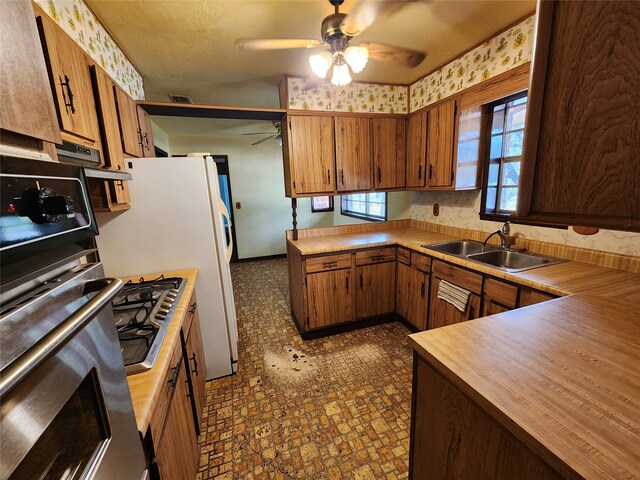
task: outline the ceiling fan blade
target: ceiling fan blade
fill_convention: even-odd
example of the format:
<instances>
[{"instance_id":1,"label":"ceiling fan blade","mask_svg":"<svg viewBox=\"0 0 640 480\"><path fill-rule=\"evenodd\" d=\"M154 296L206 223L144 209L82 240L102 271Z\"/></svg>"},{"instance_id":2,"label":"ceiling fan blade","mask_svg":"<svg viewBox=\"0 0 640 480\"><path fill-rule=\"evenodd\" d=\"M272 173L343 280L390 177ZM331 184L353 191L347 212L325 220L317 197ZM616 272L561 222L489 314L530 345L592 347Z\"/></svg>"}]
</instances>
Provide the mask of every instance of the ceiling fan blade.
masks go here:
<instances>
[{"instance_id":1,"label":"ceiling fan blade","mask_svg":"<svg viewBox=\"0 0 640 480\"><path fill-rule=\"evenodd\" d=\"M242 38L235 41L236 48L243 50L263 50L280 49L303 48L313 48L322 44L322 41L313 39L268 39L246 38Z\"/></svg>"},{"instance_id":2,"label":"ceiling fan blade","mask_svg":"<svg viewBox=\"0 0 640 480\"><path fill-rule=\"evenodd\" d=\"M255 146L265 142L271 139L276 137L277 135L273 134L275 135L270 135L251 144L253 146Z\"/></svg>"},{"instance_id":3,"label":"ceiling fan blade","mask_svg":"<svg viewBox=\"0 0 640 480\"><path fill-rule=\"evenodd\" d=\"M353 37L360 34L369 27L376 21L384 17L389 16L409 4L420 0L399 0L387 1L375 0L356 0L355 6L351 9L350 13L346 16L341 25L341 30L346 34Z\"/></svg>"},{"instance_id":4,"label":"ceiling fan blade","mask_svg":"<svg viewBox=\"0 0 640 480\"><path fill-rule=\"evenodd\" d=\"M254 132L250 133L243 133L240 135L275 135L275 133L269 132Z\"/></svg>"},{"instance_id":5,"label":"ceiling fan blade","mask_svg":"<svg viewBox=\"0 0 640 480\"><path fill-rule=\"evenodd\" d=\"M393 46L371 42L362 42L360 46L366 46L369 52L369 57L376 60L396 62L412 68L418 66L426 57L426 53L419 51Z\"/></svg>"}]
</instances>

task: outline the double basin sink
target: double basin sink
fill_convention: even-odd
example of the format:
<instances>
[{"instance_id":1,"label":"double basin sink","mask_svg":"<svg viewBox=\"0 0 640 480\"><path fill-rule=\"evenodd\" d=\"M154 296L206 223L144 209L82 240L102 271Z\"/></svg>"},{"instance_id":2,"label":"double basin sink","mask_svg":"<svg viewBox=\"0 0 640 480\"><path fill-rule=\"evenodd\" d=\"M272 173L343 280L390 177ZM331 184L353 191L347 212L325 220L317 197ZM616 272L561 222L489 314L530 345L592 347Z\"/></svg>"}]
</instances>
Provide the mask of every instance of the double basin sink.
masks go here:
<instances>
[{"instance_id":1,"label":"double basin sink","mask_svg":"<svg viewBox=\"0 0 640 480\"><path fill-rule=\"evenodd\" d=\"M567 260L540 255L507 250L490 245L486 245L483 252L483 243L469 240L467 240L422 245L423 247L479 263L491 266L507 272L514 273L549 265L565 262Z\"/></svg>"}]
</instances>

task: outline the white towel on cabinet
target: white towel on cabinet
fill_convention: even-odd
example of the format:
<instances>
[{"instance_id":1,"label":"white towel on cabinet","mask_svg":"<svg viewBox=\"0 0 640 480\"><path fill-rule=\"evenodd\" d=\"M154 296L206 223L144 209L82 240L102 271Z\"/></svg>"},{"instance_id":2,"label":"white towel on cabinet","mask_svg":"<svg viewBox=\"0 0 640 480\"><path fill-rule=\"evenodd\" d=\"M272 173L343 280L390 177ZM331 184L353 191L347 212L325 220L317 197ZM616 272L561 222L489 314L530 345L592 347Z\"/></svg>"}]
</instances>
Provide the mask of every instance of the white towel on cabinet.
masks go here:
<instances>
[{"instance_id":1,"label":"white towel on cabinet","mask_svg":"<svg viewBox=\"0 0 640 480\"><path fill-rule=\"evenodd\" d=\"M471 292L448 282L441 279L439 285L437 297L455 306L459 311L463 312L466 310L469 298Z\"/></svg>"}]
</instances>

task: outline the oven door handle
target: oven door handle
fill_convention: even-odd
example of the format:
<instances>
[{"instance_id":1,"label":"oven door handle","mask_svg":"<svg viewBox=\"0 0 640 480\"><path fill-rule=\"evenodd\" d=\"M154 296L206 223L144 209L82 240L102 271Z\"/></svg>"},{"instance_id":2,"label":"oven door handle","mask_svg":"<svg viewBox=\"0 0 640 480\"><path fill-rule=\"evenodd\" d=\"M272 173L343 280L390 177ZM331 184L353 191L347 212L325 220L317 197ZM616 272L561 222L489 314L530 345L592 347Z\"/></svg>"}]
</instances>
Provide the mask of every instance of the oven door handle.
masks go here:
<instances>
[{"instance_id":1,"label":"oven door handle","mask_svg":"<svg viewBox=\"0 0 640 480\"><path fill-rule=\"evenodd\" d=\"M0 397L4 397L20 383L30 373L59 350L67 343L106 306L110 304L111 300L116 296L123 286L122 280L115 278L102 278L86 282L84 290L84 295L98 291L99 293L61 323L40 341L34 345L2 371L2 375L0 379Z\"/></svg>"}]
</instances>

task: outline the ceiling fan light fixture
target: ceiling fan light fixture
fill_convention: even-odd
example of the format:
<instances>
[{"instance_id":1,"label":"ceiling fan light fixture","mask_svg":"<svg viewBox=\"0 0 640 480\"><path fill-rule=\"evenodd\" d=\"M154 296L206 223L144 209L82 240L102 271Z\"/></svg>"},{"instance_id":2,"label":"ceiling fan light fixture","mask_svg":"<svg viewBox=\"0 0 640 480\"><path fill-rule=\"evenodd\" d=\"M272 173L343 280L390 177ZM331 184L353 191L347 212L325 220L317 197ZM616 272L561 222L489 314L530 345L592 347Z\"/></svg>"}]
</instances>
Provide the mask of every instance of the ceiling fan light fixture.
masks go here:
<instances>
[{"instance_id":1,"label":"ceiling fan light fixture","mask_svg":"<svg viewBox=\"0 0 640 480\"><path fill-rule=\"evenodd\" d=\"M336 86L343 86L349 84L351 81L351 77L349 71L349 66L345 63L338 65L339 64L334 65L332 78L331 79L331 83Z\"/></svg>"},{"instance_id":2,"label":"ceiling fan light fixture","mask_svg":"<svg viewBox=\"0 0 640 480\"><path fill-rule=\"evenodd\" d=\"M274 138L274 143L279 146L283 145L282 144L282 139L281 135L279 135Z\"/></svg>"},{"instance_id":3,"label":"ceiling fan light fixture","mask_svg":"<svg viewBox=\"0 0 640 480\"><path fill-rule=\"evenodd\" d=\"M309 63L311 68L316 75L320 78L324 79L326 76L328 71L331 66L333 61L331 53L328 51L324 51L314 55L309 56Z\"/></svg>"},{"instance_id":4,"label":"ceiling fan light fixture","mask_svg":"<svg viewBox=\"0 0 640 480\"><path fill-rule=\"evenodd\" d=\"M344 53L344 57L346 61L351 68L354 73L358 73L362 71L365 67L368 61L369 53L367 47L363 46L349 46Z\"/></svg>"}]
</instances>

